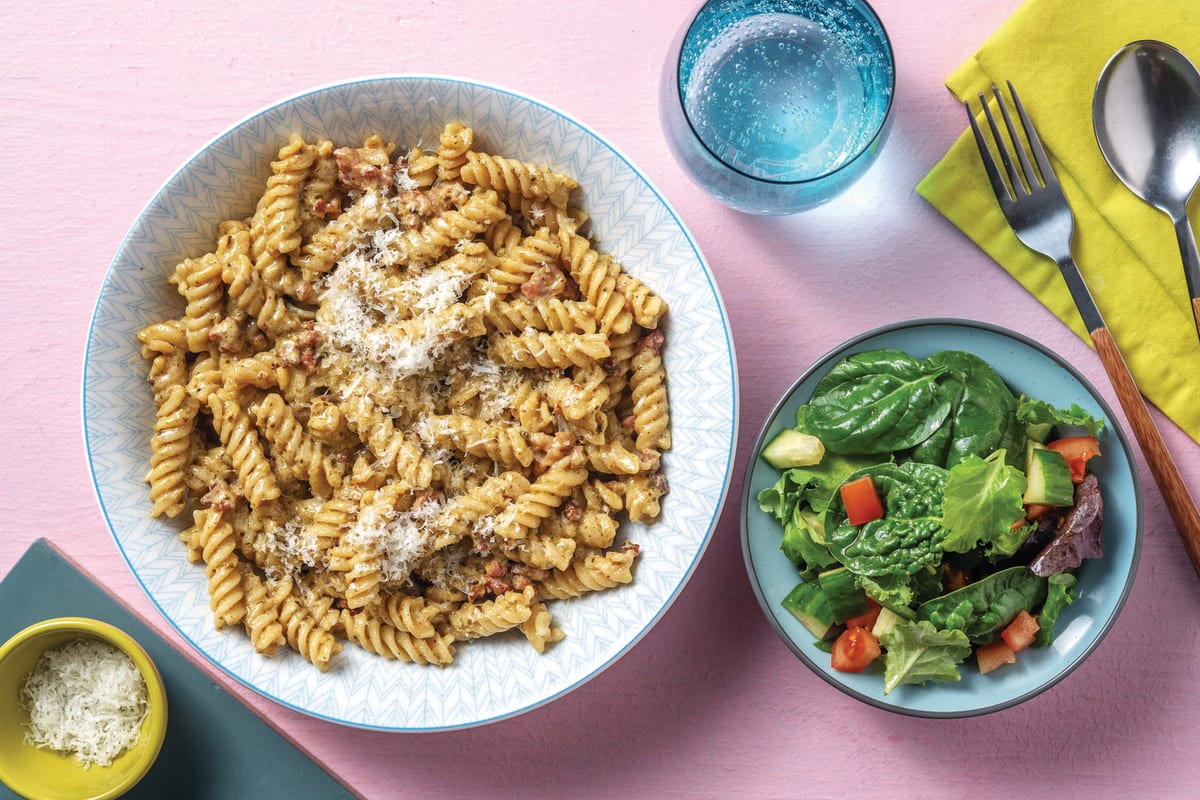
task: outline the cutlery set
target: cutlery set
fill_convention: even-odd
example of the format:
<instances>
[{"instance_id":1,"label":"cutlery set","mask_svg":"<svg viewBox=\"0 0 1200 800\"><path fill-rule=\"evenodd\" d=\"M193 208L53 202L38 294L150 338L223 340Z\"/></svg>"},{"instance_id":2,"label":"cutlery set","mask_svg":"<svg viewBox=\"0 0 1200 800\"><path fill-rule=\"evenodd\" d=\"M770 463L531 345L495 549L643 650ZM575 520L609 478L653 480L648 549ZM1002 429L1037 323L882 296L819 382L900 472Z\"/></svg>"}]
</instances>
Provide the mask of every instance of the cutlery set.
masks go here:
<instances>
[{"instance_id":1,"label":"cutlery set","mask_svg":"<svg viewBox=\"0 0 1200 800\"><path fill-rule=\"evenodd\" d=\"M1020 242L1054 261L1058 266L1178 530L1194 568L1200 575L1200 515L1115 341L1103 319L1071 254L1076 220L1036 129L1011 82L1007 84L1020 126L1015 123L1000 88L992 87L1003 130L983 93L979 97L991 142L968 102L964 103L981 158L1001 210ZM1105 159L1119 179L1141 199L1165 212L1174 222L1193 310L1200 333L1200 258L1186 212L1187 202L1200 179L1200 74L1181 52L1161 42L1139 41L1120 49L1106 65L1097 84L1093 113L1096 136Z\"/></svg>"}]
</instances>

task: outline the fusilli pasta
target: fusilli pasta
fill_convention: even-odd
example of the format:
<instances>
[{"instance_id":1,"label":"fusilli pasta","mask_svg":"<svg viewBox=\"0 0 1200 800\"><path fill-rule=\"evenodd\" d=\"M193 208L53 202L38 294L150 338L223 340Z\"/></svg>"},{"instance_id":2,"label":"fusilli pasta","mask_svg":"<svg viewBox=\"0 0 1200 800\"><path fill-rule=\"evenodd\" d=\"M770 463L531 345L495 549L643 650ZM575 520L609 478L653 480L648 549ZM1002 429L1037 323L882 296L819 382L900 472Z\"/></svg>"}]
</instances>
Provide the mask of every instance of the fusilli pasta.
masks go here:
<instances>
[{"instance_id":1,"label":"fusilli pasta","mask_svg":"<svg viewBox=\"0 0 1200 800\"><path fill-rule=\"evenodd\" d=\"M540 654L565 636L553 619L553 601L631 583L639 547L622 536L622 521L649 523L659 516L666 486L661 457L672 446L663 352L667 303L581 231L588 215L568 204L577 181L550 167L488 152L470 127L451 121L431 151L399 148L377 135L354 147L294 135L278 151L260 198L249 217L221 222L212 251L181 260L169 277L184 303L177 317L148 324L137 333L156 410L147 477L151 515L190 519L181 535L188 559L204 567L215 628L242 627L256 651L270 657L286 647L323 671L334 669L345 643L399 662L447 666L459 645L498 634L526 640Z\"/></svg>"}]
</instances>

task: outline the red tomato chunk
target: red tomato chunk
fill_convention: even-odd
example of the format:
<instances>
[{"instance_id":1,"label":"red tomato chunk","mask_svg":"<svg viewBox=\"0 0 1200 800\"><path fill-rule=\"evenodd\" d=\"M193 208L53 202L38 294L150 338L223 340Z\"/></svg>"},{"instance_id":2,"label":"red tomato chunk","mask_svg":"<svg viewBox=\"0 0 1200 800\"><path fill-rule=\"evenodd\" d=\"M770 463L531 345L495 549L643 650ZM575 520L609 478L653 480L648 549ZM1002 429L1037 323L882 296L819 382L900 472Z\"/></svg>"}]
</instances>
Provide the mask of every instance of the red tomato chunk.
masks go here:
<instances>
[{"instance_id":1,"label":"red tomato chunk","mask_svg":"<svg viewBox=\"0 0 1200 800\"><path fill-rule=\"evenodd\" d=\"M847 628L859 628L872 629L880 614L881 610L880 604L868 597L867 599L868 611L860 615L848 619L844 622Z\"/></svg>"},{"instance_id":2,"label":"red tomato chunk","mask_svg":"<svg viewBox=\"0 0 1200 800\"><path fill-rule=\"evenodd\" d=\"M975 653L980 673L985 674L990 673L1002 665L1016 663L1016 654L1002 638L990 644L977 647Z\"/></svg>"},{"instance_id":3,"label":"red tomato chunk","mask_svg":"<svg viewBox=\"0 0 1200 800\"><path fill-rule=\"evenodd\" d=\"M885 513L872 479L868 474L854 480L844 483L840 488L840 493L846 510L849 523L856 526L882 518Z\"/></svg>"},{"instance_id":4,"label":"red tomato chunk","mask_svg":"<svg viewBox=\"0 0 1200 800\"><path fill-rule=\"evenodd\" d=\"M1001 634L1002 638L1015 653L1021 652L1032 644L1040 628L1036 618L1023 609L1005 629Z\"/></svg>"},{"instance_id":5,"label":"red tomato chunk","mask_svg":"<svg viewBox=\"0 0 1200 800\"><path fill-rule=\"evenodd\" d=\"M878 640L870 630L860 627L847 628L835 641L832 650L831 666L836 670L847 672L862 672L882 653Z\"/></svg>"},{"instance_id":6,"label":"red tomato chunk","mask_svg":"<svg viewBox=\"0 0 1200 800\"><path fill-rule=\"evenodd\" d=\"M1101 454L1097 438L1091 436L1075 436L1058 439L1047 443L1046 447L1062 454L1070 470L1073 482L1078 483L1082 481L1086 471L1086 465L1088 460Z\"/></svg>"}]
</instances>

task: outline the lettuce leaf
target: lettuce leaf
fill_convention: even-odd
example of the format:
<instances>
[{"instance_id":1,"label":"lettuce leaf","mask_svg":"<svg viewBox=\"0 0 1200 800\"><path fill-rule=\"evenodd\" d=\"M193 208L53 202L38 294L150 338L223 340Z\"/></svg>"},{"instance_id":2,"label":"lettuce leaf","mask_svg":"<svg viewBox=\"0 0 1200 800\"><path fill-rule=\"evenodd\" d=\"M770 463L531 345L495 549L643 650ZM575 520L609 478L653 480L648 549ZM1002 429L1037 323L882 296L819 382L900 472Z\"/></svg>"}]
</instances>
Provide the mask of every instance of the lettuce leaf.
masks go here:
<instances>
[{"instance_id":1,"label":"lettuce leaf","mask_svg":"<svg viewBox=\"0 0 1200 800\"><path fill-rule=\"evenodd\" d=\"M1046 599L1038 615L1039 629L1034 641L1034 647L1047 647L1054 641L1054 628L1058 617L1064 608L1075 600L1077 593L1074 588L1078 580L1073 573L1064 571L1048 577L1048 590Z\"/></svg>"},{"instance_id":2,"label":"lettuce leaf","mask_svg":"<svg viewBox=\"0 0 1200 800\"><path fill-rule=\"evenodd\" d=\"M797 504L790 520L785 524L780 546L786 557L803 573L809 570L820 570L835 563L835 559L825 544L824 538L823 525L819 516L805 506Z\"/></svg>"},{"instance_id":3,"label":"lettuce leaf","mask_svg":"<svg viewBox=\"0 0 1200 800\"><path fill-rule=\"evenodd\" d=\"M894 608L913 606L938 595L942 590L940 567L929 566L912 575L902 575L858 576L861 587L869 598L883 605Z\"/></svg>"},{"instance_id":4,"label":"lettuce leaf","mask_svg":"<svg viewBox=\"0 0 1200 800\"><path fill-rule=\"evenodd\" d=\"M924 684L928 681L941 682L953 682L962 679L958 667L973 651L965 633L961 630L949 631L938 630L928 621L898 623L893 629L880 637L880 642L886 649L884 660L884 695L905 684Z\"/></svg>"},{"instance_id":5,"label":"lettuce leaf","mask_svg":"<svg viewBox=\"0 0 1200 800\"><path fill-rule=\"evenodd\" d=\"M1018 421L1025 424L1030 437L1043 442L1050 430L1059 425L1083 428L1092 436L1097 435L1105 426L1104 420L1095 418L1085 409L1074 403L1065 409L1056 407L1044 401L1020 397L1016 412Z\"/></svg>"},{"instance_id":6,"label":"lettuce leaf","mask_svg":"<svg viewBox=\"0 0 1200 800\"><path fill-rule=\"evenodd\" d=\"M774 485L760 491L757 498L760 509L772 515L782 524L787 524L792 518L797 506L806 505L819 515L824 513L833 494L849 475L881 462L877 456L844 456L827 451L820 464L806 467L796 467L785 470Z\"/></svg>"},{"instance_id":7,"label":"lettuce leaf","mask_svg":"<svg viewBox=\"0 0 1200 800\"><path fill-rule=\"evenodd\" d=\"M1015 553L1027 537L1028 529L1025 525L1013 527L1013 523L1025 517L1022 499L1027 482L1020 470L1006 463L1006 452L1002 449L994 452L985 459L970 454L949 470L942 508L943 524L949 533L942 544L944 550L950 552L969 552L984 543L990 556L1007 557Z\"/></svg>"}]
</instances>

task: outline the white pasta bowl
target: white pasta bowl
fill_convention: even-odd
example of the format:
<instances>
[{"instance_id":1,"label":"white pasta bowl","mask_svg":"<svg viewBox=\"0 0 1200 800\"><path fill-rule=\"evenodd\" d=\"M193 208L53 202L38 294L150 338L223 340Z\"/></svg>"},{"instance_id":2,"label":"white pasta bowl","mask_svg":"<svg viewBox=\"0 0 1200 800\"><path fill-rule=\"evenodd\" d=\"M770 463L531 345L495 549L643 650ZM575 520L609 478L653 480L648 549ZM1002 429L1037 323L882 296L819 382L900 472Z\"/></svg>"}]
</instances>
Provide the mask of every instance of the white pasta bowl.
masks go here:
<instances>
[{"instance_id":1,"label":"white pasta bowl","mask_svg":"<svg viewBox=\"0 0 1200 800\"><path fill-rule=\"evenodd\" d=\"M391 731L435 731L468 727L511 717L562 696L592 678L632 648L679 595L707 547L725 499L734 456L738 411L735 358L728 322L713 275L680 219L643 174L611 144L572 118L545 104L493 86L442 77L395 76L364 79L320 88L283 100L238 122L208 144L169 178L136 219L112 262L96 306L88 342L82 390L87 455L99 503L120 552L140 585L171 625L208 661L242 684L287 707L342 725ZM321 672L290 650L268 657L256 653L242 630L215 630L203 564L189 563L178 535L185 521L152 517L147 475L155 409L135 333L149 323L180 316L184 303L167 279L178 262L211 251L220 221L248 218L270 172L270 163L293 132L355 146L374 132L401 146L436 147L439 132L452 120L475 129L477 148L552 167L579 180L572 204L585 209L596 245L667 300L665 361L671 406L672 446L661 463L671 489L653 526L623 522L624 536L642 546L632 584L550 606L565 637L540 655L519 635L504 635L458 647L454 663L443 669L386 659L347 645L328 672Z\"/></svg>"}]
</instances>

